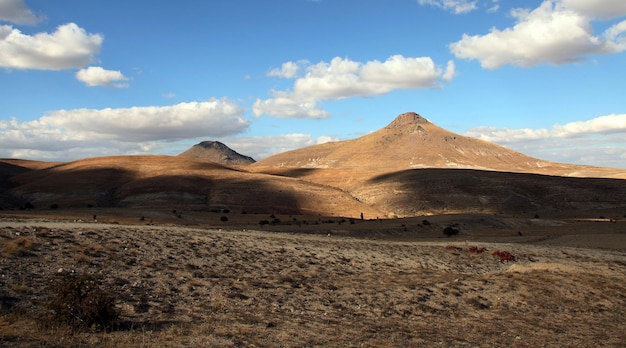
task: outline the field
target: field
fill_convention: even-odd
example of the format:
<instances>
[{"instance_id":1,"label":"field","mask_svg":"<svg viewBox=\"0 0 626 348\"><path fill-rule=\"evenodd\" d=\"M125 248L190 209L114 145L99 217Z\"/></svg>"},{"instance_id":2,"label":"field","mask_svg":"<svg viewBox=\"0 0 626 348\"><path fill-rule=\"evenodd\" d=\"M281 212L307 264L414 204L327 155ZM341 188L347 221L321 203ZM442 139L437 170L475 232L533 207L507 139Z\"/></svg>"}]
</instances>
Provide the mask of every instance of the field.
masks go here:
<instances>
[{"instance_id":1,"label":"field","mask_svg":"<svg viewBox=\"0 0 626 348\"><path fill-rule=\"evenodd\" d=\"M80 211L0 214L0 346L7 347L197 347L208 346L233 347L368 347L493 346L534 347L595 346L620 347L626 345L626 223L620 217L579 220L526 219L471 215L422 217L412 219L368 220L313 217L171 212L149 215L133 211ZM110 330L96 330L95 326L74 330L55 321L54 313L47 307L58 279L85 274L95 276L101 289L113 296L120 318ZM441 233L445 226L454 226L460 233L448 238Z\"/></svg>"}]
</instances>

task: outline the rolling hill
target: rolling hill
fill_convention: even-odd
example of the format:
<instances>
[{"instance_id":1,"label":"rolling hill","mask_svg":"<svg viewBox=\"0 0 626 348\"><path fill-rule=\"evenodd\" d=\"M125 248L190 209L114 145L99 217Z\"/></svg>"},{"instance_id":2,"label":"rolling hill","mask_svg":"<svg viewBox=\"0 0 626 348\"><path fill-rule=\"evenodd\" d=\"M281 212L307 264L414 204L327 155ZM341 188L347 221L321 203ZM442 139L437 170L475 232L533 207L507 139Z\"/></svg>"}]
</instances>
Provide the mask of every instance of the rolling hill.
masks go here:
<instances>
[{"instance_id":1,"label":"rolling hill","mask_svg":"<svg viewBox=\"0 0 626 348\"><path fill-rule=\"evenodd\" d=\"M304 214L352 217L394 216L403 217L445 213L480 213L531 216L535 215L576 216L609 212L626 212L626 170L554 163L530 157L494 144L448 132L414 113L403 113L385 128L356 139L317 145L287 152L244 166L245 157L216 142L202 142L178 156L116 156L85 159L67 163L53 163L17 160L0 160L0 209L67 207L108 207L130 209L170 209L203 211L227 209L234 212Z\"/></svg>"}]
</instances>

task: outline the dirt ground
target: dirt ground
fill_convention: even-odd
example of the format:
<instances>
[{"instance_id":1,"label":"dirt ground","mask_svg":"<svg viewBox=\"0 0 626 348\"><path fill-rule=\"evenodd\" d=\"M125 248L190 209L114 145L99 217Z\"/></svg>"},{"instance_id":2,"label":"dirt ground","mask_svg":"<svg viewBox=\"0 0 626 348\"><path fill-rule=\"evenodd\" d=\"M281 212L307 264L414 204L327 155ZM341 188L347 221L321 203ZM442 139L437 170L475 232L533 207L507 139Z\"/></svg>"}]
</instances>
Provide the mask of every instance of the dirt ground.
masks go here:
<instances>
[{"instance_id":1,"label":"dirt ground","mask_svg":"<svg viewBox=\"0 0 626 348\"><path fill-rule=\"evenodd\" d=\"M343 220L336 218L288 216L237 216L221 213L206 215L183 212L166 212L151 216L135 212L93 211L64 213L62 221L58 213L0 214L0 346L5 347L206 347L430 347L435 346L512 347L626 347L626 221L611 218L569 219L512 218L460 215L391 220ZM41 319L51 317L45 305L58 274L91 274L99 279L101 288L114 295L121 319L115 330L103 333L90 329L77 333ZM441 232L444 226L454 226L461 232L447 239ZM280 223L260 225L258 221L280 219ZM509 255L507 262L496 255Z\"/></svg>"}]
</instances>

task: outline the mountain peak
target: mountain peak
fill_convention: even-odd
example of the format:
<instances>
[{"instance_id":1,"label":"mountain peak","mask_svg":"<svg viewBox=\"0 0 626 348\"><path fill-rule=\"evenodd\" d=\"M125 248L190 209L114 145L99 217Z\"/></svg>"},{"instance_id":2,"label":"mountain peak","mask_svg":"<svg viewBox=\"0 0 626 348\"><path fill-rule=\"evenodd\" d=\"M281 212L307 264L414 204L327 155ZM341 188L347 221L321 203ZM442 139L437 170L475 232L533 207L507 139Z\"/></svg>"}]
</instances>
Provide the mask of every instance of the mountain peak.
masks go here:
<instances>
[{"instance_id":1,"label":"mountain peak","mask_svg":"<svg viewBox=\"0 0 626 348\"><path fill-rule=\"evenodd\" d=\"M211 148L221 150L226 150L228 147L224 144L218 141L203 141L195 145L196 146L209 149Z\"/></svg>"},{"instance_id":2,"label":"mountain peak","mask_svg":"<svg viewBox=\"0 0 626 348\"><path fill-rule=\"evenodd\" d=\"M215 162L228 165L246 165L256 162L253 158L239 154L221 142L215 141L202 141L179 155L183 157L198 158Z\"/></svg>"},{"instance_id":3,"label":"mountain peak","mask_svg":"<svg viewBox=\"0 0 626 348\"><path fill-rule=\"evenodd\" d=\"M389 129L405 127L411 125L417 125L430 124L429 121L418 114L414 112L407 112L401 114L397 116L395 120L393 121L387 126L385 128Z\"/></svg>"}]
</instances>

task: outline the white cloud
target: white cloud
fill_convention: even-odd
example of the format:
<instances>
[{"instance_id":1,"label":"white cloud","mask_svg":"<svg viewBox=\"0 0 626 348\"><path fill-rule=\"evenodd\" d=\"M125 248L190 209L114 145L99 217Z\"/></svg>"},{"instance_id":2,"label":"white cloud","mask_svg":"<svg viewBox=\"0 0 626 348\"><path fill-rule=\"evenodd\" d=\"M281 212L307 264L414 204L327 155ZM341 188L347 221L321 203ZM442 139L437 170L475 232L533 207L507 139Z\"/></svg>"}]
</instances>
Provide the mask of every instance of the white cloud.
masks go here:
<instances>
[{"instance_id":1,"label":"white cloud","mask_svg":"<svg viewBox=\"0 0 626 348\"><path fill-rule=\"evenodd\" d=\"M314 139L311 135L298 133L288 134L268 136L233 138L222 139L224 143L238 152L251 157L258 161L276 154L317 144L319 140Z\"/></svg>"},{"instance_id":2,"label":"white cloud","mask_svg":"<svg viewBox=\"0 0 626 348\"><path fill-rule=\"evenodd\" d=\"M306 67L306 74L302 77L295 79L293 91L273 91L273 98L265 100L257 100L253 107L254 116L258 116L264 114L280 117L305 117L322 118L330 115L317 105L318 101L380 95L399 89L413 89L435 87L441 78L451 78L454 73L454 63L449 63L446 73L436 66L430 57L404 57L400 55L395 55L382 62L375 60L363 63L344 58L336 57L329 62L322 62Z\"/></svg>"},{"instance_id":3,"label":"white cloud","mask_svg":"<svg viewBox=\"0 0 626 348\"><path fill-rule=\"evenodd\" d=\"M496 143L535 157L548 160L567 163L590 164L604 166L626 168L626 114L613 114L595 118L590 120L571 122L564 125L555 125L550 129L541 128L537 129L526 128L522 129L514 129L487 127L477 127L468 130L465 135Z\"/></svg>"},{"instance_id":4,"label":"white cloud","mask_svg":"<svg viewBox=\"0 0 626 348\"><path fill-rule=\"evenodd\" d=\"M442 77L442 80L448 82L446 81L450 81L456 76L456 72L455 65L454 61L450 60L447 65L446 69Z\"/></svg>"},{"instance_id":5,"label":"white cloud","mask_svg":"<svg viewBox=\"0 0 626 348\"><path fill-rule=\"evenodd\" d=\"M202 137L221 137L237 134L248 128L249 122L243 118L244 110L230 100L213 98L207 101L182 103L168 106L154 106L122 108L58 110L50 113L36 120L23 122L13 119L8 121L0 120L0 157L17 157L21 154L39 154L41 158L67 157L71 154L85 154L81 157L115 153L120 154L131 152L141 153L160 146L165 142ZM93 149L87 154L85 149Z\"/></svg>"},{"instance_id":6,"label":"white cloud","mask_svg":"<svg viewBox=\"0 0 626 348\"><path fill-rule=\"evenodd\" d=\"M493 0L494 4L489 8L487 9L487 13L494 13L498 11L500 7L500 6L497 2L497 0Z\"/></svg>"},{"instance_id":7,"label":"white cloud","mask_svg":"<svg viewBox=\"0 0 626 348\"><path fill-rule=\"evenodd\" d=\"M438 7L452 12L456 14L466 13L477 9L477 1L463 0L418 0L419 5L428 5Z\"/></svg>"},{"instance_id":8,"label":"white cloud","mask_svg":"<svg viewBox=\"0 0 626 348\"><path fill-rule=\"evenodd\" d=\"M298 100L293 98L291 95L283 92L274 92L274 98L263 100L257 99L253 105L253 114L255 117L259 117L264 114L268 115L272 115L283 118L308 118L321 119L330 116L330 114L317 105L315 101Z\"/></svg>"},{"instance_id":9,"label":"white cloud","mask_svg":"<svg viewBox=\"0 0 626 348\"><path fill-rule=\"evenodd\" d=\"M330 142L339 141L340 139L336 137L329 136L323 135L324 136L319 136L316 140L316 144L321 144Z\"/></svg>"},{"instance_id":10,"label":"white cloud","mask_svg":"<svg viewBox=\"0 0 626 348\"><path fill-rule=\"evenodd\" d=\"M626 135L626 114L613 114L610 115L598 117L591 120L574 122L568 123L562 126L560 125L555 125L552 132L554 136L561 137L575 137L596 134L602 134L621 133Z\"/></svg>"},{"instance_id":11,"label":"white cloud","mask_svg":"<svg viewBox=\"0 0 626 348\"><path fill-rule=\"evenodd\" d=\"M626 1L620 0L562 0L562 4L567 8L571 9L586 16L596 18L606 18L604 19L621 17L626 15Z\"/></svg>"},{"instance_id":12,"label":"white cloud","mask_svg":"<svg viewBox=\"0 0 626 348\"><path fill-rule=\"evenodd\" d=\"M284 62L280 69L274 69L269 72L268 72L267 76L274 76L284 78L292 78L296 76L298 72L299 68L299 66L297 63L289 61L289 62Z\"/></svg>"},{"instance_id":13,"label":"white cloud","mask_svg":"<svg viewBox=\"0 0 626 348\"><path fill-rule=\"evenodd\" d=\"M257 161L280 153L318 144L321 144L333 141L340 141L335 137L322 135L316 138L308 134L296 133L286 134L267 136L250 137L224 138L220 140L239 153L252 157Z\"/></svg>"},{"instance_id":14,"label":"white cloud","mask_svg":"<svg viewBox=\"0 0 626 348\"><path fill-rule=\"evenodd\" d=\"M604 38L594 36L589 13L576 11L567 7L559 1L555 2L546 0L537 8L531 11L524 9L517 9L510 12L518 21L513 27L502 30L492 28L488 34L471 36L464 34L461 40L449 45L451 52L458 58L479 60L483 67L489 69L496 69L508 64L523 67L529 67L545 63L556 64L564 64L582 60L588 55L616 53L626 50L626 39L620 36L626 31L626 21L615 25L604 32Z\"/></svg>"},{"instance_id":15,"label":"white cloud","mask_svg":"<svg viewBox=\"0 0 626 348\"><path fill-rule=\"evenodd\" d=\"M106 70L101 67L92 66L87 68L79 70L76 74L76 78L84 83L89 86L100 86L118 88L123 88L128 87L128 84L124 82L129 80L120 71Z\"/></svg>"},{"instance_id":16,"label":"white cloud","mask_svg":"<svg viewBox=\"0 0 626 348\"><path fill-rule=\"evenodd\" d=\"M99 53L103 39L100 34L90 34L72 22L59 26L54 33L38 33L32 36L24 34L19 30L7 25L0 25L0 67L20 69L31 69L58 70L82 67L92 62L95 55Z\"/></svg>"},{"instance_id":17,"label":"white cloud","mask_svg":"<svg viewBox=\"0 0 626 348\"><path fill-rule=\"evenodd\" d=\"M39 22L42 18L37 17L26 5L23 0L0 0L0 21L6 21L14 23L20 25L33 25Z\"/></svg>"}]
</instances>

